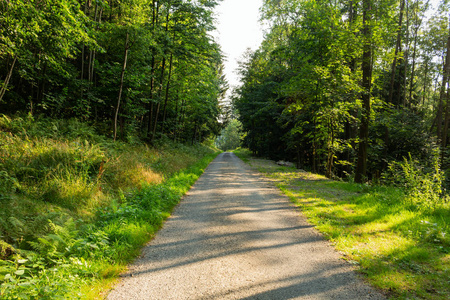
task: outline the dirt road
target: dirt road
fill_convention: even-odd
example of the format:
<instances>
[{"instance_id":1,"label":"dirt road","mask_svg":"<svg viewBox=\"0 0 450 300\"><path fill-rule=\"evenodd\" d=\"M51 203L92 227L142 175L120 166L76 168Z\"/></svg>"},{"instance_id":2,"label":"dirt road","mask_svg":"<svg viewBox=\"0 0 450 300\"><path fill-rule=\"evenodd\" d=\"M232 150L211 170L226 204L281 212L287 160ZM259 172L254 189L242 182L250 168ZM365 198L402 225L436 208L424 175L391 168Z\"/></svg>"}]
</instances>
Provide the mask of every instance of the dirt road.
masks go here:
<instances>
[{"instance_id":1,"label":"dirt road","mask_svg":"<svg viewBox=\"0 0 450 300\"><path fill-rule=\"evenodd\" d=\"M143 251L142 257L138 259L115 289L109 294L108 299L291 299L385 299L382 295L366 285L356 276L350 264L341 259L339 254L309 225L299 211L289 204L289 200L231 153L223 153L214 160L174 212L157 236Z\"/></svg>"}]
</instances>

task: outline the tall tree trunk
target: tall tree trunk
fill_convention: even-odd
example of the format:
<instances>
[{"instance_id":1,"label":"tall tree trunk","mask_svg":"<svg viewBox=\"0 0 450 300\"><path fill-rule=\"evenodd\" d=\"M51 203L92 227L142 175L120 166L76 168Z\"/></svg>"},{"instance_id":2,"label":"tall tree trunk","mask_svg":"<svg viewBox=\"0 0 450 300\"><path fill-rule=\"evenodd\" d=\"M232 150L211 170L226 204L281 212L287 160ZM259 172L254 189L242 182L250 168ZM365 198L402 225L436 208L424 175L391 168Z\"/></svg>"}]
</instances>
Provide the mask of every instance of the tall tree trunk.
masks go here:
<instances>
[{"instance_id":1,"label":"tall tree trunk","mask_svg":"<svg viewBox=\"0 0 450 300\"><path fill-rule=\"evenodd\" d=\"M122 94L124 77L125 72L127 63L127 59L129 46L128 47L129 35L127 31L126 36L125 47L124 56L123 67L122 67L120 83L118 99L116 107L115 115L114 120L114 141L116 140L117 136L117 123L119 110L121 102L121 98Z\"/></svg>"},{"instance_id":2,"label":"tall tree trunk","mask_svg":"<svg viewBox=\"0 0 450 300\"><path fill-rule=\"evenodd\" d=\"M157 101L158 101L156 110L155 114L155 118L154 122L152 136L151 141L153 144L154 139L156 135L156 131L157 127L159 114L161 103L160 99L161 97L161 92L163 88L164 74L165 70L166 60L164 56L162 63L161 70L160 80L159 84L158 97Z\"/></svg>"},{"instance_id":3,"label":"tall tree trunk","mask_svg":"<svg viewBox=\"0 0 450 300\"><path fill-rule=\"evenodd\" d=\"M358 110L353 107L349 112L351 118L348 118L345 125L344 132L345 139L351 143L352 149L356 148L356 144L355 142L358 130L357 122ZM354 2L356 1L351 0L349 7L349 26L353 29L357 16L357 7ZM356 57L352 57L349 63L350 69L352 74L355 74L357 69L357 62ZM350 162L352 159L352 151L347 150L345 155L345 159ZM349 100L350 103L354 103L356 100L356 98L353 91ZM352 172L350 163L349 165L344 167L348 173ZM355 32L355 35L359 34Z\"/></svg>"},{"instance_id":4,"label":"tall tree trunk","mask_svg":"<svg viewBox=\"0 0 450 300\"><path fill-rule=\"evenodd\" d=\"M448 83L450 72L450 27L449 29L449 34L447 40L445 61L443 67L443 72L442 81L440 89L439 99L436 120L437 132L437 136L442 142L442 125L443 103L446 93L446 87Z\"/></svg>"},{"instance_id":5,"label":"tall tree trunk","mask_svg":"<svg viewBox=\"0 0 450 300\"><path fill-rule=\"evenodd\" d=\"M153 104L154 84L154 78L155 58L155 52L153 52L152 57L151 63L150 82L150 87L149 96L150 102L149 100L148 115L147 134L147 138L149 135L151 131L152 133L153 116L154 102Z\"/></svg>"},{"instance_id":6,"label":"tall tree trunk","mask_svg":"<svg viewBox=\"0 0 450 300\"><path fill-rule=\"evenodd\" d=\"M448 131L450 118L449 113L450 115L450 105L449 96L449 92L448 89L445 98L446 102L445 109L444 126L442 134L441 147L441 164L443 164L446 156L446 150L448 138Z\"/></svg>"},{"instance_id":7,"label":"tall tree trunk","mask_svg":"<svg viewBox=\"0 0 450 300\"><path fill-rule=\"evenodd\" d=\"M412 96L414 84L415 71L416 57L417 44L418 32L420 25L418 25L415 27L414 34L414 40L413 49L412 60L411 75L409 85L409 103L412 103Z\"/></svg>"},{"instance_id":8,"label":"tall tree trunk","mask_svg":"<svg viewBox=\"0 0 450 300\"><path fill-rule=\"evenodd\" d=\"M448 136L449 119L450 109L449 92L447 87L450 71L450 30L449 35L447 42L447 50L445 63L444 68L444 74L441 88L440 93L440 103L442 107L445 97L445 108L444 127L442 131L441 137L441 165L445 161L446 155L446 151Z\"/></svg>"},{"instance_id":9,"label":"tall tree trunk","mask_svg":"<svg viewBox=\"0 0 450 300\"><path fill-rule=\"evenodd\" d=\"M92 75L91 70L93 67L93 63L94 55L93 50L90 49L89 54L88 72L88 78L89 84L88 89L90 90L91 85L92 81ZM95 5L94 16L94 25L97 21L98 7L98 4Z\"/></svg>"},{"instance_id":10,"label":"tall tree trunk","mask_svg":"<svg viewBox=\"0 0 450 300\"><path fill-rule=\"evenodd\" d=\"M425 105L426 99L426 91L428 75L428 62L426 59L425 64L424 77L423 86L422 105Z\"/></svg>"},{"instance_id":11,"label":"tall tree trunk","mask_svg":"<svg viewBox=\"0 0 450 300\"><path fill-rule=\"evenodd\" d=\"M40 91L38 97L37 102L42 103L42 102L44 98L45 90L45 86L47 75L46 77L47 66L47 62L44 62L43 70L42 71L42 75L40 81Z\"/></svg>"},{"instance_id":12,"label":"tall tree trunk","mask_svg":"<svg viewBox=\"0 0 450 300\"><path fill-rule=\"evenodd\" d=\"M153 101L154 97L154 78L156 62L156 49L152 47L152 58L151 62L150 81L150 90L149 95L150 99L148 111L148 118L147 131L146 136L148 137L152 131L153 119L154 105ZM156 0L152 0L152 33L155 34L155 29L158 24L159 5ZM151 139L153 140L153 135Z\"/></svg>"},{"instance_id":13,"label":"tall tree trunk","mask_svg":"<svg viewBox=\"0 0 450 300\"><path fill-rule=\"evenodd\" d=\"M191 144L194 145L195 142L197 137L198 123L198 121L196 121L195 124L195 126L192 138Z\"/></svg>"},{"instance_id":14,"label":"tall tree trunk","mask_svg":"<svg viewBox=\"0 0 450 300\"><path fill-rule=\"evenodd\" d=\"M80 79L83 80L84 78L84 71L85 65L84 67L85 61L84 63L85 55L85 48L86 48L84 44L82 48L81 63L81 72ZM83 94L81 91L81 95Z\"/></svg>"},{"instance_id":15,"label":"tall tree trunk","mask_svg":"<svg viewBox=\"0 0 450 300\"><path fill-rule=\"evenodd\" d=\"M405 0L402 0L400 10L398 25L397 32L397 38L395 52L393 61L391 69L391 75L389 93L388 97L388 101L389 103L393 103L393 96L395 77L397 62L397 57L401 47L401 31L403 15L404 8L405 4Z\"/></svg>"},{"instance_id":16,"label":"tall tree trunk","mask_svg":"<svg viewBox=\"0 0 450 300\"><path fill-rule=\"evenodd\" d=\"M179 100L177 95L177 98L175 100L176 105L175 108L175 124L173 132L173 140L176 141L176 137L178 122L178 114Z\"/></svg>"},{"instance_id":17,"label":"tall tree trunk","mask_svg":"<svg viewBox=\"0 0 450 300\"><path fill-rule=\"evenodd\" d=\"M409 14L409 4L408 0L405 1L406 11L406 15L405 13L406 19L406 33L405 42L404 63L404 68L403 89L403 106L406 107L410 105L410 104L407 100L407 72L409 60L409 52L410 48L409 37L409 25L410 21Z\"/></svg>"},{"instance_id":18,"label":"tall tree trunk","mask_svg":"<svg viewBox=\"0 0 450 300\"><path fill-rule=\"evenodd\" d=\"M332 176L332 172L334 155L334 151L333 147L335 139L334 133L334 129L332 125L330 125L329 130L330 128L331 136L331 137L329 141L328 140L327 163L325 176L328 178L331 178Z\"/></svg>"},{"instance_id":19,"label":"tall tree trunk","mask_svg":"<svg viewBox=\"0 0 450 300\"><path fill-rule=\"evenodd\" d=\"M169 64L169 69L168 80L166 86L165 99L163 111L162 131L162 134L164 134L166 117L166 112L169 96L170 87L171 81L172 72L173 62L173 53L171 53Z\"/></svg>"},{"instance_id":20,"label":"tall tree trunk","mask_svg":"<svg viewBox=\"0 0 450 300\"><path fill-rule=\"evenodd\" d=\"M176 117L176 121L174 135L174 141L176 142L178 137L179 131L179 125L182 121L183 116L184 112L185 101L186 101L184 97L181 101L180 107L179 110L179 114L178 111L178 103L177 106L176 110L177 112Z\"/></svg>"},{"instance_id":21,"label":"tall tree trunk","mask_svg":"<svg viewBox=\"0 0 450 300\"><path fill-rule=\"evenodd\" d=\"M89 77L91 82L94 83L94 72L95 68L96 52L95 50L92 50L92 55L91 66L89 71L90 73ZM101 23L102 14L103 12L103 8L100 8L99 12L98 9L97 5L98 6L96 3L95 18L95 19L97 23L97 30L99 30L99 27Z\"/></svg>"},{"instance_id":22,"label":"tall tree trunk","mask_svg":"<svg viewBox=\"0 0 450 300\"><path fill-rule=\"evenodd\" d=\"M6 92L8 84L9 84L10 79L12 76L13 71L15 64L17 60L17 56L14 56L13 59L12 63L8 71L8 73L0 90L0 102L1 102Z\"/></svg>"},{"instance_id":23,"label":"tall tree trunk","mask_svg":"<svg viewBox=\"0 0 450 300\"><path fill-rule=\"evenodd\" d=\"M151 142L153 142L156 135L156 133L158 122L161 103L161 99L164 81L165 70L166 66L166 61L167 45L165 45L165 49L162 63L161 68L160 83L159 81L158 102L155 117ZM170 13L171 2L169 0L166 17L165 33L167 34L169 21ZM157 12L157 14L159 10L158 8Z\"/></svg>"},{"instance_id":24,"label":"tall tree trunk","mask_svg":"<svg viewBox=\"0 0 450 300\"><path fill-rule=\"evenodd\" d=\"M362 183L365 179L367 171L367 151L371 104L371 90L372 68L372 55L371 36L372 34L370 24L371 20L372 0L363 0L363 35L364 43L363 48L362 71L363 75L362 82L362 86L363 90L362 95L362 115L359 138L359 145L356 170L355 173L355 182Z\"/></svg>"}]
</instances>

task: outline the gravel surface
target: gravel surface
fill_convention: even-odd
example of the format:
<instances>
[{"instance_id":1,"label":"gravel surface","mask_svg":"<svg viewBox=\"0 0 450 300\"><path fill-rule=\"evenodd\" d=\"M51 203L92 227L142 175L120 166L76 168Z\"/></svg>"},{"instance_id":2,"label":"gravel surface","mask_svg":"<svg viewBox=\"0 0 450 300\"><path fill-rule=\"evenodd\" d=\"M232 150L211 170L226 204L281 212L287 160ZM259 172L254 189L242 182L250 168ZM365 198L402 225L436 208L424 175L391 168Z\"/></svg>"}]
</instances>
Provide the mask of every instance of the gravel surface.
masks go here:
<instances>
[{"instance_id":1,"label":"gravel surface","mask_svg":"<svg viewBox=\"0 0 450 300\"><path fill-rule=\"evenodd\" d=\"M280 192L232 153L223 153L216 158L186 196L156 236L143 251L141 256L129 269L115 289L109 295L107 299L298 299L386 299L382 295L362 282L355 273L353 267L340 256L288 201Z\"/></svg>"}]
</instances>

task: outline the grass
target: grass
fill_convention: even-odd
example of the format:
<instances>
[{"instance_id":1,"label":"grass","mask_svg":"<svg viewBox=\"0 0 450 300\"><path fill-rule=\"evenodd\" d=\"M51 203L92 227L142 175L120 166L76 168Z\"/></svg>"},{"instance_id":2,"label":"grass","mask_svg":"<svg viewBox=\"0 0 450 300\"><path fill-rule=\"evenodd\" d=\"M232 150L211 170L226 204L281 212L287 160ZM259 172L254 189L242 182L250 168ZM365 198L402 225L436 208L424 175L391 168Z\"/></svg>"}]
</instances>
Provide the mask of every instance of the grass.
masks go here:
<instances>
[{"instance_id":1,"label":"grass","mask_svg":"<svg viewBox=\"0 0 450 300\"><path fill-rule=\"evenodd\" d=\"M347 261L357 266L371 284L384 291L393 299L450 299L450 208L447 202L432 209L422 209L413 205L409 195L398 188L382 186L370 186L329 180L322 176L293 168L277 166L273 161L252 158L246 149L238 149L235 153L272 180L301 210L311 223L330 240Z\"/></svg>"},{"instance_id":2,"label":"grass","mask_svg":"<svg viewBox=\"0 0 450 300\"><path fill-rule=\"evenodd\" d=\"M95 299L102 298L131 261L139 254L141 247L151 239L175 206L217 154L215 150L201 145L189 146L167 142L154 149L138 142L115 142L98 134L89 125L73 120L34 119L31 115L24 118L11 118L3 115L0 119L0 251L0 299Z\"/></svg>"}]
</instances>

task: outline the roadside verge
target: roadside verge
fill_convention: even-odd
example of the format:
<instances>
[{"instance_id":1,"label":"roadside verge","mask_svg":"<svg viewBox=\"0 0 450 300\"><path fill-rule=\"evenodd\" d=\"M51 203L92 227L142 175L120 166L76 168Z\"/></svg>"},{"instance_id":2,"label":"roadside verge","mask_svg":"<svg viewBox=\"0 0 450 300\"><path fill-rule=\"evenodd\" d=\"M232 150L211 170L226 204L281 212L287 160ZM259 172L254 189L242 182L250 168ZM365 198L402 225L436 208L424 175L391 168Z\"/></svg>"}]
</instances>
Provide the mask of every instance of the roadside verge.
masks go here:
<instances>
[{"instance_id":1,"label":"roadside verge","mask_svg":"<svg viewBox=\"0 0 450 300\"><path fill-rule=\"evenodd\" d=\"M279 188L297 205L310 222L341 252L344 259L357 266L361 274L373 285L387 292L395 299L417 298L422 299L448 299L450 295L450 252L449 225L450 216L448 208L431 211L419 210L409 204L403 191L397 188L378 186L370 186L329 180L323 176L296 169L292 167L279 166L274 161L252 158L247 150L239 150L234 153L273 182Z\"/></svg>"}]
</instances>

